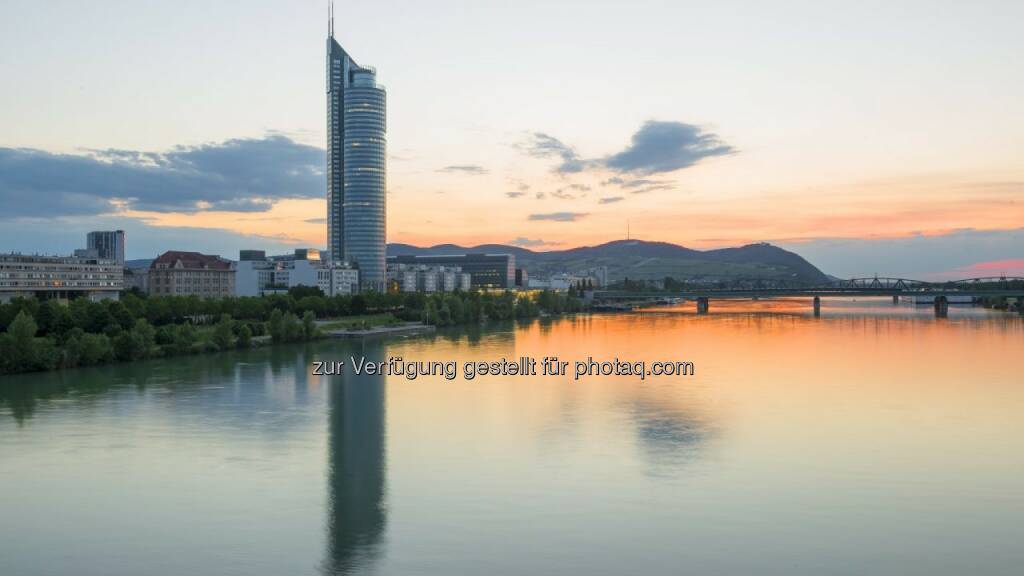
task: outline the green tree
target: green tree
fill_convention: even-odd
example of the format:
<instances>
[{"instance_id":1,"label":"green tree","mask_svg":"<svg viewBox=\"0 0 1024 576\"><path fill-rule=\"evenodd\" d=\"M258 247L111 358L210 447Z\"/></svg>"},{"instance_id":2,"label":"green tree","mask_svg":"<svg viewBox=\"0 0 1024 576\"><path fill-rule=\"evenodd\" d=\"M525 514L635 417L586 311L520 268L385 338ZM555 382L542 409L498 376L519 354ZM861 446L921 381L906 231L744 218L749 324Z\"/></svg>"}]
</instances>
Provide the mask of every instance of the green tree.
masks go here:
<instances>
[{"instance_id":1,"label":"green tree","mask_svg":"<svg viewBox=\"0 0 1024 576\"><path fill-rule=\"evenodd\" d=\"M282 315L282 337L283 341L290 342L298 341L302 339L304 334L302 324L299 319L295 314L289 312Z\"/></svg>"},{"instance_id":2,"label":"green tree","mask_svg":"<svg viewBox=\"0 0 1024 576\"><path fill-rule=\"evenodd\" d=\"M129 361L141 358L144 354L144 344L138 334L131 330L122 330L113 340L114 355L118 361Z\"/></svg>"},{"instance_id":3,"label":"green tree","mask_svg":"<svg viewBox=\"0 0 1024 576\"><path fill-rule=\"evenodd\" d=\"M213 343L221 350L227 350L233 346L233 323L229 315L223 314L215 326L212 337Z\"/></svg>"},{"instance_id":4,"label":"green tree","mask_svg":"<svg viewBox=\"0 0 1024 576\"><path fill-rule=\"evenodd\" d=\"M315 337L317 330L315 322L315 315L311 310L307 310L303 315L302 320L302 324L303 336L305 340L310 340Z\"/></svg>"},{"instance_id":5,"label":"green tree","mask_svg":"<svg viewBox=\"0 0 1024 576\"><path fill-rule=\"evenodd\" d=\"M156 331L148 322L145 318L138 318L134 323L132 330L137 337L142 347L142 355L146 357L150 356L156 348Z\"/></svg>"},{"instance_id":6,"label":"green tree","mask_svg":"<svg viewBox=\"0 0 1024 576\"><path fill-rule=\"evenodd\" d=\"M247 348L251 347L252 335L252 331L248 324L242 324L239 329L236 344L237 348Z\"/></svg>"},{"instance_id":7,"label":"green tree","mask_svg":"<svg viewBox=\"0 0 1024 576\"><path fill-rule=\"evenodd\" d=\"M280 309L275 308L270 315L268 323L268 330L273 341L276 342L284 341L283 319L283 315Z\"/></svg>"},{"instance_id":8,"label":"green tree","mask_svg":"<svg viewBox=\"0 0 1024 576\"><path fill-rule=\"evenodd\" d=\"M6 357L7 371L12 372L22 372L35 369L37 362L37 352L35 344L35 336L38 330L38 326L33 318L26 310L21 310L7 328L7 350L3 351Z\"/></svg>"}]
</instances>

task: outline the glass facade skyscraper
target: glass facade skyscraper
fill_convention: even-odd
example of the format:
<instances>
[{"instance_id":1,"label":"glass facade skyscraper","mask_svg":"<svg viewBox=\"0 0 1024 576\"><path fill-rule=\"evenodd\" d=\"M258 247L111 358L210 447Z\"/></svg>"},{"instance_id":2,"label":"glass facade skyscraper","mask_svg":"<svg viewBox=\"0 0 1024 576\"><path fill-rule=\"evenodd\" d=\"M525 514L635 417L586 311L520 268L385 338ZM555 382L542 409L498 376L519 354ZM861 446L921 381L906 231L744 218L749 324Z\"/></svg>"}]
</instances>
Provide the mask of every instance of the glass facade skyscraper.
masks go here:
<instances>
[{"instance_id":1,"label":"glass facade skyscraper","mask_svg":"<svg viewBox=\"0 0 1024 576\"><path fill-rule=\"evenodd\" d=\"M123 266L125 262L125 232L121 230L114 231L95 231L87 233L87 250L95 250L99 258L110 260L116 260L119 264Z\"/></svg>"},{"instance_id":2,"label":"glass facade skyscraper","mask_svg":"<svg viewBox=\"0 0 1024 576\"><path fill-rule=\"evenodd\" d=\"M383 291L385 282L386 217L386 94L384 88L376 83L376 71L371 67L359 66L335 40L331 22L327 44L327 204L328 250L332 261L349 263L359 267L360 288Z\"/></svg>"}]
</instances>

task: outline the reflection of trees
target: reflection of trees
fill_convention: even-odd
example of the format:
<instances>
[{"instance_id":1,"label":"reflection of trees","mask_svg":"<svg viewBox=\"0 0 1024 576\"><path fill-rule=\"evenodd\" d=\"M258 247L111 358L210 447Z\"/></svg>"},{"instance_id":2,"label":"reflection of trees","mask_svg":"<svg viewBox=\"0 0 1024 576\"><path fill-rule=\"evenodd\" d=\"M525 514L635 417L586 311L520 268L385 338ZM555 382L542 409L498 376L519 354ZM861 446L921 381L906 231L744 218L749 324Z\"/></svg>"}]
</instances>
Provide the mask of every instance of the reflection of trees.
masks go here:
<instances>
[{"instance_id":1,"label":"reflection of trees","mask_svg":"<svg viewBox=\"0 0 1024 576\"><path fill-rule=\"evenodd\" d=\"M385 502L385 392L383 376L355 376L347 366L343 374L331 377L328 393L329 400L327 557L324 564L324 572L331 574L347 574L365 571L376 558L386 521ZM360 350L353 350L352 355L362 354L368 361L383 361L384 349L381 343L365 342Z\"/></svg>"},{"instance_id":2,"label":"reflection of trees","mask_svg":"<svg viewBox=\"0 0 1024 576\"><path fill-rule=\"evenodd\" d=\"M285 346L272 349L259 349L71 369L9 376L0 384L0 408L8 408L20 425L33 417L38 408L54 400L73 398L76 409L106 401L112 396L133 391L140 394L156 388L169 392L179 411L221 422L237 421L240 426L257 426L250 416L274 401L263 384L293 379L297 390L296 397L304 400L308 376L308 349ZM269 356L279 367L276 374L265 368ZM210 402L211 398L223 398L230 395L232 403Z\"/></svg>"}]
</instances>

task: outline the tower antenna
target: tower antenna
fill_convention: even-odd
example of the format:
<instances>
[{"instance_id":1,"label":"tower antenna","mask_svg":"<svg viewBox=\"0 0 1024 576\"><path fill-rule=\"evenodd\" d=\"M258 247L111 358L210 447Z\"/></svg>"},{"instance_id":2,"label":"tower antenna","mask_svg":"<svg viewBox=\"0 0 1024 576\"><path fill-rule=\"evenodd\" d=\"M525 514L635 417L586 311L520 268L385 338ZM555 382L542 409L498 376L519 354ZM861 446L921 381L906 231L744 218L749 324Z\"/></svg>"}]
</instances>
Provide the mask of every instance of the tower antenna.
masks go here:
<instances>
[{"instance_id":1,"label":"tower antenna","mask_svg":"<svg viewBox=\"0 0 1024 576\"><path fill-rule=\"evenodd\" d=\"M329 0L329 20L328 24L329 32L329 37L333 38L334 21L333 12L334 3L333 0Z\"/></svg>"}]
</instances>

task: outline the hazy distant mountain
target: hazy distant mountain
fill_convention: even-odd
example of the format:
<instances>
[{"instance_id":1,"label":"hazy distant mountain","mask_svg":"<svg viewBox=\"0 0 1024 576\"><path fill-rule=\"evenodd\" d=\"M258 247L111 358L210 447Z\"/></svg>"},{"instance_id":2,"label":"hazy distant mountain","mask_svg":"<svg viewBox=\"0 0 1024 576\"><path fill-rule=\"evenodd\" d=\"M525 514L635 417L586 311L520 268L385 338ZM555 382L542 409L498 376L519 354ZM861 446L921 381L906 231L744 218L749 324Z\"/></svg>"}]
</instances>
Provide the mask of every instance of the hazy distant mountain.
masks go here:
<instances>
[{"instance_id":1,"label":"hazy distant mountain","mask_svg":"<svg viewBox=\"0 0 1024 576\"><path fill-rule=\"evenodd\" d=\"M679 279L696 278L788 278L808 282L827 282L827 276L799 255L768 244L753 244L735 248L700 251L665 242L650 242L638 240L621 240L598 245L554 251L539 252L519 247L494 244L466 247L450 244L427 247L419 247L406 244L388 244L387 255L463 254L468 252L508 253L516 255L517 265L526 268L531 276L541 276L561 272L577 272L599 266L607 266L610 279L614 281L627 277L633 279L659 279L669 276Z\"/></svg>"},{"instance_id":2,"label":"hazy distant mountain","mask_svg":"<svg viewBox=\"0 0 1024 576\"><path fill-rule=\"evenodd\" d=\"M125 267L133 269L148 268L154 259L151 258L149 259L143 259L125 260Z\"/></svg>"}]
</instances>

